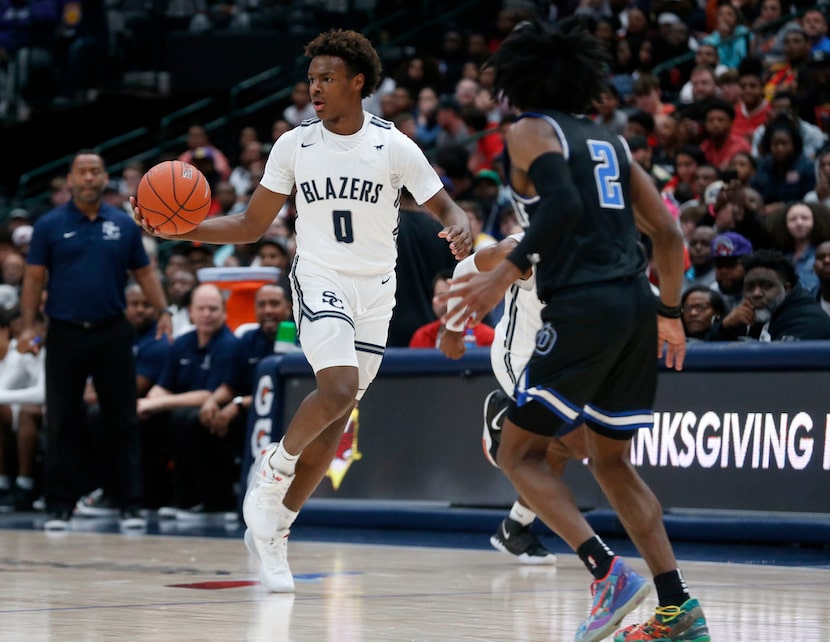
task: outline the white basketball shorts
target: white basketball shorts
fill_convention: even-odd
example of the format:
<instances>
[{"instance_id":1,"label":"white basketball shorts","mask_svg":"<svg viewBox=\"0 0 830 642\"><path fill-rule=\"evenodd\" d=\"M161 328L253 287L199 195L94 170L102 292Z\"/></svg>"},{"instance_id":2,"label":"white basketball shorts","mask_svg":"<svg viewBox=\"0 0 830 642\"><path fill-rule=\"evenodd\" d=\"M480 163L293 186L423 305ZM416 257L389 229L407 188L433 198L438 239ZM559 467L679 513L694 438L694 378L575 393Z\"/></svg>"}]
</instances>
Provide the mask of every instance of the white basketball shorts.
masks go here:
<instances>
[{"instance_id":1,"label":"white basketball shorts","mask_svg":"<svg viewBox=\"0 0 830 642\"><path fill-rule=\"evenodd\" d=\"M390 321L395 302L396 279L394 273L369 276L358 276L339 273L299 257L294 263L291 282L294 304L293 309L300 345L315 374L326 367L350 366L359 368L359 387L357 399L361 398L377 374L385 349Z\"/></svg>"}]
</instances>

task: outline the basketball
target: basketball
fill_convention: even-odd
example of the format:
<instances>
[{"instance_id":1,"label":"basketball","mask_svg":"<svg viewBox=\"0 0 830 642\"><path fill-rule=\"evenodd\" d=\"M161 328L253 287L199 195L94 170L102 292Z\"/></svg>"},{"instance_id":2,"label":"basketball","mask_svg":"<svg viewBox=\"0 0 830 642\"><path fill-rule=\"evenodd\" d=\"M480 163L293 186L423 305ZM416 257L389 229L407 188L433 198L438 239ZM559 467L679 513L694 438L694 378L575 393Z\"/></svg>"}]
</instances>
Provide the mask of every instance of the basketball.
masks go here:
<instances>
[{"instance_id":1,"label":"basketball","mask_svg":"<svg viewBox=\"0 0 830 642\"><path fill-rule=\"evenodd\" d=\"M178 160L160 162L148 170L141 179L137 192L137 202L143 217L157 232L169 235L181 235L194 229L206 218L211 204L211 189L203 173L192 165Z\"/></svg>"}]
</instances>

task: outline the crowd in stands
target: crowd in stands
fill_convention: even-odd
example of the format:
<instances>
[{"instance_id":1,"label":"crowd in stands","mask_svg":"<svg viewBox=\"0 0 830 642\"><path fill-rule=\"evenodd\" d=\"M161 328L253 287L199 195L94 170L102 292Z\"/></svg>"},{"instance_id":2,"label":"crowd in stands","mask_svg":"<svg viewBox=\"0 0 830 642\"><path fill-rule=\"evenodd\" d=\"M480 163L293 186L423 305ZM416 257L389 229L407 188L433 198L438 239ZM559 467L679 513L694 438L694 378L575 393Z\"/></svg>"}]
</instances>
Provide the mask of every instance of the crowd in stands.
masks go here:
<instances>
[{"instance_id":1,"label":"crowd in stands","mask_svg":"<svg viewBox=\"0 0 830 642\"><path fill-rule=\"evenodd\" d=\"M133 0L111 0L107 2L79 2L75 0L0 0L0 120L22 121L28 119L33 109L63 108L96 100L101 89L118 90L124 86L127 75L137 72L157 72L167 66L163 56L168 35L178 33L204 34L261 30L313 35L329 16L342 23L348 20L344 8L336 7L329 11L324 3L294 2L195 2L191 0L173 0L150 3ZM381 14L386 10L383 2L377 8ZM355 16L366 16L366 12L355 12Z\"/></svg>"},{"instance_id":2,"label":"crowd in stands","mask_svg":"<svg viewBox=\"0 0 830 642\"><path fill-rule=\"evenodd\" d=\"M108 4L99 2L82 3L69 0L1 0L0 5L0 120L7 118L25 120L29 115L31 107L52 104L63 105L86 100L97 92L97 87L105 84L113 57L116 34L110 31Z\"/></svg>"},{"instance_id":3,"label":"crowd in stands","mask_svg":"<svg viewBox=\"0 0 830 642\"><path fill-rule=\"evenodd\" d=\"M687 271L683 299L683 321L689 341L789 340L830 339L830 53L826 7L776 0L733 2L693 0L619 2L584 0L504 8L496 17L490 34L448 26L437 54L417 53L389 68L378 92L364 101L366 110L391 121L427 152L450 194L468 213L478 250L517 230L502 158L504 130L517 116L493 91L493 75L481 66L515 24L534 15L553 20L580 13L608 48L608 84L588 115L626 139L633 157L648 171L681 228L687 243ZM242 448L241 423L250 400L250 374L237 370L234 354L255 361L271 351L278 322L290 318L289 270L294 253L293 231L296 212L289 198L262 240L254 244L219 246L145 238L145 245L163 280L177 338L172 346L152 347L154 317L139 289L128 292L128 315L137 335L139 415L148 427L144 467L148 491L146 507L169 507L181 519L194 512L233 511L234 463ZM64 179L57 175L50 184L49 202L40 207L16 208L0 229L0 358L0 386L29 391L17 402L0 388L0 494L5 508L31 508L36 492L31 426L44 422L36 363L8 366L27 371L13 382L4 372L15 341L15 317L28 241L38 217L70 198ZM435 348L442 329L433 296L446 289L454 261L437 233L442 227L404 192L401 199L397 306L391 325L389 347ZM242 126L238 141L224 149L214 143L203 125L195 122L188 131L186 148L154 160L183 159L196 165L209 180L213 195L210 217L240 212L260 178L273 141L312 114L306 82L299 82L268 132ZM221 293L198 282L199 267L274 266L282 270L279 284L257 295L257 335L235 337L227 327ZM104 198L131 213L129 200L149 163L134 162L110 178ZM213 460L223 473L215 488L183 487L181 471ZM169 355L197 354L202 343L210 343L216 351L208 373L178 369ZM498 309L470 337L471 344L490 346ZM187 428L172 443L168 426L171 418ZM10 51L0 21L0 50ZM647 268L655 289L659 289L659 274ZM13 457L13 435L17 435L19 457ZM209 12L193 18L211 20L217 17Z\"/></svg>"}]
</instances>

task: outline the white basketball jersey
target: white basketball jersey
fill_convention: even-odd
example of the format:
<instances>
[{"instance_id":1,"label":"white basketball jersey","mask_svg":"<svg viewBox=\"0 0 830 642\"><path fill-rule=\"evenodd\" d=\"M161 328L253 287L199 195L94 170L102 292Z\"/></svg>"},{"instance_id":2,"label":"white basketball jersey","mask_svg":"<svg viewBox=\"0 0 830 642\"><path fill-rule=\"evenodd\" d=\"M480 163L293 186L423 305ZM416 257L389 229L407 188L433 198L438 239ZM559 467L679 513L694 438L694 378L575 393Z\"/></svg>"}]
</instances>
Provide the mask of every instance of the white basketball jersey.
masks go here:
<instances>
[{"instance_id":1,"label":"white basketball jersey","mask_svg":"<svg viewBox=\"0 0 830 642\"><path fill-rule=\"evenodd\" d=\"M400 188L406 186L418 203L427 201L443 187L440 179L418 146L389 122L364 111L364 123L359 131L347 137L329 132L317 118L307 120L277 139L268 158L261 183L266 188L278 193L291 194L295 184L297 256L343 273L359 275L380 275L392 272L396 263Z\"/></svg>"},{"instance_id":2,"label":"white basketball jersey","mask_svg":"<svg viewBox=\"0 0 830 642\"><path fill-rule=\"evenodd\" d=\"M515 384L536 348L536 335L541 326L541 312L544 306L537 296L535 285L535 268L529 279L513 282L505 294L503 315L494 328L495 334L491 349L491 364L497 379L505 392L512 395ZM520 241L524 233L511 235Z\"/></svg>"}]
</instances>

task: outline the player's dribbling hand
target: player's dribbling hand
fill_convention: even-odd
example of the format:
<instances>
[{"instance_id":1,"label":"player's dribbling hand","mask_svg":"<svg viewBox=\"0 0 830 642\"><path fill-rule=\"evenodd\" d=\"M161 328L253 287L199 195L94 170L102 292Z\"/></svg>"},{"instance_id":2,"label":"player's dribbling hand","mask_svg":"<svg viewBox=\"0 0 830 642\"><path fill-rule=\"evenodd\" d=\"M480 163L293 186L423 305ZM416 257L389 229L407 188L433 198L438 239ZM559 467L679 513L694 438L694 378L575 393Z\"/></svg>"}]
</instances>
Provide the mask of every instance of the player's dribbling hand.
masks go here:
<instances>
[{"instance_id":1,"label":"player's dribbling hand","mask_svg":"<svg viewBox=\"0 0 830 642\"><path fill-rule=\"evenodd\" d=\"M174 236L165 235L155 230L146 220L142 215L140 208L135 197L130 195L129 199L134 216L134 222L146 232L150 235L165 239L174 239Z\"/></svg>"}]
</instances>

